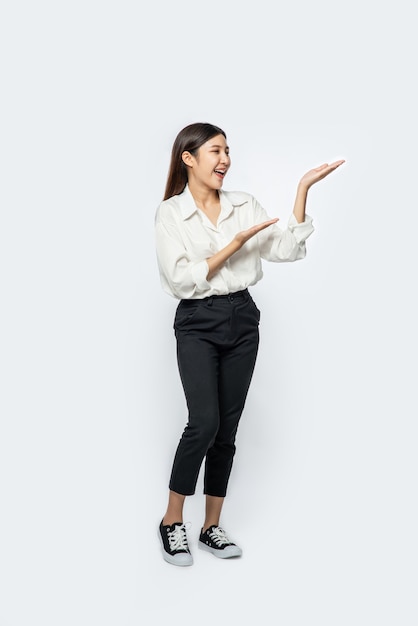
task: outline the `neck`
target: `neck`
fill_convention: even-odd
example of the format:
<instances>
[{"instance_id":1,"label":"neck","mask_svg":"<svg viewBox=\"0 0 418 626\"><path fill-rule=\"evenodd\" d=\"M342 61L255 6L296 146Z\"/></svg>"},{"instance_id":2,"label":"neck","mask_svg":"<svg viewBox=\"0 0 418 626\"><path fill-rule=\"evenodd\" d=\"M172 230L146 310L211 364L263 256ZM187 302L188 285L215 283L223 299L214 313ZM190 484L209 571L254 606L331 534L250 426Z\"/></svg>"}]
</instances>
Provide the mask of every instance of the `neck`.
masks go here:
<instances>
[{"instance_id":1,"label":"neck","mask_svg":"<svg viewBox=\"0 0 418 626\"><path fill-rule=\"evenodd\" d=\"M219 202L219 195L218 190L208 188L197 185L192 181L188 181L189 189L197 205L203 206Z\"/></svg>"}]
</instances>

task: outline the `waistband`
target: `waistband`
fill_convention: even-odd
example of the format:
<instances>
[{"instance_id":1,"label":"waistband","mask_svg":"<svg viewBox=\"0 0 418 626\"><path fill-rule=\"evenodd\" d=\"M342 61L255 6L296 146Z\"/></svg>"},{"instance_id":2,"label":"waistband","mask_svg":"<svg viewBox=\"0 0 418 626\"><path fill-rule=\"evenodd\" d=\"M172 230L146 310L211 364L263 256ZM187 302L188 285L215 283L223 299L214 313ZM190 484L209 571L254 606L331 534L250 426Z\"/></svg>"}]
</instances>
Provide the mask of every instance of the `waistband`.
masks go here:
<instances>
[{"instance_id":1,"label":"waistband","mask_svg":"<svg viewBox=\"0 0 418 626\"><path fill-rule=\"evenodd\" d=\"M214 295L208 296L204 298L198 299L185 299L180 302L187 303L195 303L199 302L206 303L210 303L213 301L230 301L228 302L247 300L250 296L248 289L243 290L223 295Z\"/></svg>"}]
</instances>

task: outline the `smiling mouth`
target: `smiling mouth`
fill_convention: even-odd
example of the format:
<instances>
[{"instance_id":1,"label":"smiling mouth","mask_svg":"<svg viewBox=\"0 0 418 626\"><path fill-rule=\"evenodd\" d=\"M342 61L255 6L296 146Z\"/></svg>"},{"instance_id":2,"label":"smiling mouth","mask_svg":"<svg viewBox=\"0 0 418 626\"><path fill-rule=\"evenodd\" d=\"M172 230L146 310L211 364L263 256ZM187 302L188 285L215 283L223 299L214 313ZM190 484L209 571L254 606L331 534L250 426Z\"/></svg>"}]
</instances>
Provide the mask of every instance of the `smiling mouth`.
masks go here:
<instances>
[{"instance_id":1,"label":"smiling mouth","mask_svg":"<svg viewBox=\"0 0 418 626\"><path fill-rule=\"evenodd\" d=\"M214 172L219 176L224 177L226 174L226 169L225 171L221 170L216 170L215 168Z\"/></svg>"}]
</instances>

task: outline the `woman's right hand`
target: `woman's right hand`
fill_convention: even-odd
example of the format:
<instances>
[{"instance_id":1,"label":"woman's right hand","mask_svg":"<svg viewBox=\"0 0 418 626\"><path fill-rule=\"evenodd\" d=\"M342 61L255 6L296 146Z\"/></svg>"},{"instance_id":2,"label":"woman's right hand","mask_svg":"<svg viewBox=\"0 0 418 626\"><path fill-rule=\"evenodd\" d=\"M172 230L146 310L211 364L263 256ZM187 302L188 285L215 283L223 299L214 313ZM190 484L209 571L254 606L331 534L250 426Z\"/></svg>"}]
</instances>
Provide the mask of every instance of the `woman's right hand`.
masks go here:
<instances>
[{"instance_id":1,"label":"woman's right hand","mask_svg":"<svg viewBox=\"0 0 418 626\"><path fill-rule=\"evenodd\" d=\"M250 239L260 231L277 222L279 218L275 218L254 226L244 231L237 233L232 241L226 246L216 253L211 257L206 259L208 266L207 280L210 280L211 278L228 259L234 254Z\"/></svg>"},{"instance_id":2,"label":"woman's right hand","mask_svg":"<svg viewBox=\"0 0 418 626\"><path fill-rule=\"evenodd\" d=\"M257 234L262 230L279 221L279 218L274 218L267 221L256 225L244 231L242 231L236 234L234 239L240 246L244 245L247 241Z\"/></svg>"}]
</instances>

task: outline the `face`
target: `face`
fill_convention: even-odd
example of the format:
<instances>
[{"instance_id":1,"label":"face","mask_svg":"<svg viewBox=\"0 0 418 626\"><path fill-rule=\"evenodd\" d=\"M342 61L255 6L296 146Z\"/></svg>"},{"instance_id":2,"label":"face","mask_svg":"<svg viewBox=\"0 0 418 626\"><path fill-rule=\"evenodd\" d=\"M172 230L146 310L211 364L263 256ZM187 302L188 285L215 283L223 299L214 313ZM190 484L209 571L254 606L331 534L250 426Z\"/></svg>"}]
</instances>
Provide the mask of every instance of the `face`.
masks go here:
<instances>
[{"instance_id":1,"label":"face","mask_svg":"<svg viewBox=\"0 0 418 626\"><path fill-rule=\"evenodd\" d=\"M212 138L200 147L196 156L192 155L188 152L183 153L182 157L188 168L189 183L191 182L205 188L216 190L221 188L223 183L224 178L230 166L231 162L229 155L229 149L224 136L220 134Z\"/></svg>"}]
</instances>

